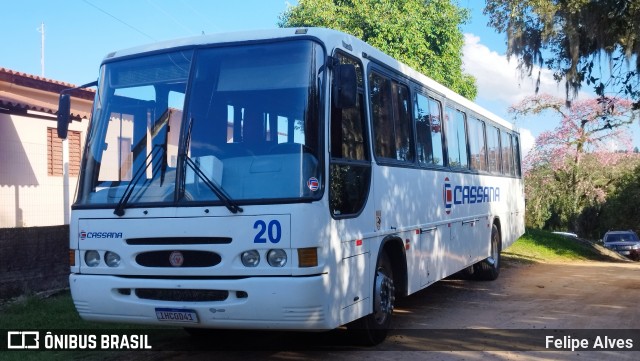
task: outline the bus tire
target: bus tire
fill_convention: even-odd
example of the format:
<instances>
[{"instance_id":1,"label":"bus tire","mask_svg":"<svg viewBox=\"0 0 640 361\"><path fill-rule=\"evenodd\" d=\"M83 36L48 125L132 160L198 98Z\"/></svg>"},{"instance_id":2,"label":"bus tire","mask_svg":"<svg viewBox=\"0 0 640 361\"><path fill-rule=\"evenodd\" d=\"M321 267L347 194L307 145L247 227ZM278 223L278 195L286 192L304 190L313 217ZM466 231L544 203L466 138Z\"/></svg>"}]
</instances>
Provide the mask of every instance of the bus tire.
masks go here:
<instances>
[{"instance_id":1,"label":"bus tire","mask_svg":"<svg viewBox=\"0 0 640 361\"><path fill-rule=\"evenodd\" d=\"M393 276L392 266L387 253L383 251L378 257L373 285L373 312L347 325L349 331L356 339L360 344L370 346L376 345L382 342L386 338L391 322L395 300L395 286Z\"/></svg>"},{"instance_id":2,"label":"bus tire","mask_svg":"<svg viewBox=\"0 0 640 361\"><path fill-rule=\"evenodd\" d=\"M500 233L496 225L493 224L491 232L490 244L491 248L491 255L485 259L475 264L474 265L474 270L473 274L476 279L486 281L492 281L498 278L500 272L501 256L501 241Z\"/></svg>"}]
</instances>

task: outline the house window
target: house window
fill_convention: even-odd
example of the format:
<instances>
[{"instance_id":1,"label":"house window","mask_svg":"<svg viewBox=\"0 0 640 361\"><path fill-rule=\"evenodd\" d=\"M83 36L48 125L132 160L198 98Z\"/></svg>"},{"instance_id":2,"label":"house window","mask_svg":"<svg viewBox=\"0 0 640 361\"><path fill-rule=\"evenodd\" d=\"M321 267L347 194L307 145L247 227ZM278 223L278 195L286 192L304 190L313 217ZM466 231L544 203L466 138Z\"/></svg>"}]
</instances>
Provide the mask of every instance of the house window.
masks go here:
<instances>
[{"instance_id":1,"label":"house window","mask_svg":"<svg viewBox=\"0 0 640 361\"><path fill-rule=\"evenodd\" d=\"M63 176L62 148L62 139L58 138L56 128L47 128L47 153L48 175L51 176ZM81 132L75 131L68 131L69 163L69 176L78 176L80 167L81 153Z\"/></svg>"}]
</instances>

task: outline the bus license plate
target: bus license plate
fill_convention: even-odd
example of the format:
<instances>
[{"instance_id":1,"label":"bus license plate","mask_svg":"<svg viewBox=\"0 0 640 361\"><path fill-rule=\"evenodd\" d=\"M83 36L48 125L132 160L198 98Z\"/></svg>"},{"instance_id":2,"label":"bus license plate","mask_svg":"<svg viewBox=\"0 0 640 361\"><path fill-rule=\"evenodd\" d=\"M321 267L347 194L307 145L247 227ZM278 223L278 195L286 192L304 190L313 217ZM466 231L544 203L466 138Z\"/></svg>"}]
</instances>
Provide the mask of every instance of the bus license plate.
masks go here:
<instances>
[{"instance_id":1,"label":"bus license plate","mask_svg":"<svg viewBox=\"0 0 640 361\"><path fill-rule=\"evenodd\" d=\"M158 321L180 322L189 323L198 323L198 319L197 314L194 310L184 309L158 308L155 309Z\"/></svg>"}]
</instances>

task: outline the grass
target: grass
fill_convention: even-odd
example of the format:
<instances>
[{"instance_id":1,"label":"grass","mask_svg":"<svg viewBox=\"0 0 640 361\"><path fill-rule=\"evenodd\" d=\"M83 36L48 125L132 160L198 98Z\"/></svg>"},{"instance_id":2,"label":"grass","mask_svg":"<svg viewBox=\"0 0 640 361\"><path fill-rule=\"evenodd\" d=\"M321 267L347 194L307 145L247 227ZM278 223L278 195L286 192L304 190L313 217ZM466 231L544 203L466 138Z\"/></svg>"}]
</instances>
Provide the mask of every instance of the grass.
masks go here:
<instances>
[{"instance_id":1,"label":"grass","mask_svg":"<svg viewBox=\"0 0 640 361\"><path fill-rule=\"evenodd\" d=\"M531 263L542 262L564 262L594 260L598 261L607 260L608 258L600 253L586 241L582 241L558 235L545 231L528 229L523 236L518 239L512 246L503 251L502 255L508 260L513 260L519 262Z\"/></svg>"},{"instance_id":2,"label":"grass","mask_svg":"<svg viewBox=\"0 0 640 361\"><path fill-rule=\"evenodd\" d=\"M17 300L1 308L0 323L3 329L76 329L88 328L86 324L78 315L73 305L69 292L62 292L62 293L43 299L36 296L31 296Z\"/></svg>"},{"instance_id":3,"label":"grass","mask_svg":"<svg viewBox=\"0 0 640 361\"><path fill-rule=\"evenodd\" d=\"M8 329L25 330L29 329L82 330L116 330L120 329L129 330L138 330L142 327L129 324L115 323L104 323L90 322L82 320L76 311L69 291L67 290L44 298L36 295L29 296L17 299L4 305L0 304L0 329Z\"/></svg>"}]
</instances>

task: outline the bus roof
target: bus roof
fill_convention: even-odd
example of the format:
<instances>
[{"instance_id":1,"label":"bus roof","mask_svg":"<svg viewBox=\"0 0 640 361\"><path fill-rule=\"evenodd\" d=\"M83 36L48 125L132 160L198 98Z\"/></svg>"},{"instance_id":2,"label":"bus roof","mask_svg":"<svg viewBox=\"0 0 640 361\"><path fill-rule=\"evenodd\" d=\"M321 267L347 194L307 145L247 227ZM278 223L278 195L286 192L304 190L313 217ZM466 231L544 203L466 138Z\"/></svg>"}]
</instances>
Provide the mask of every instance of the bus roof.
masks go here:
<instances>
[{"instance_id":1,"label":"bus roof","mask_svg":"<svg viewBox=\"0 0 640 361\"><path fill-rule=\"evenodd\" d=\"M255 41L289 38L300 36L313 37L318 39L326 45L333 44L346 52L361 57L365 54L369 57L375 59L389 67L406 75L434 91L449 100L465 108L506 128L514 130L514 125L446 87L439 83L354 36L335 30L323 28L277 28L271 29L210 34L165 41L140 46L121 50L108 54L103 61L110 61L117 58L132 56L138 54L168 50L174 48ZM333 51L330 47L328 51Z\"/></svg>"}]
</instances>

